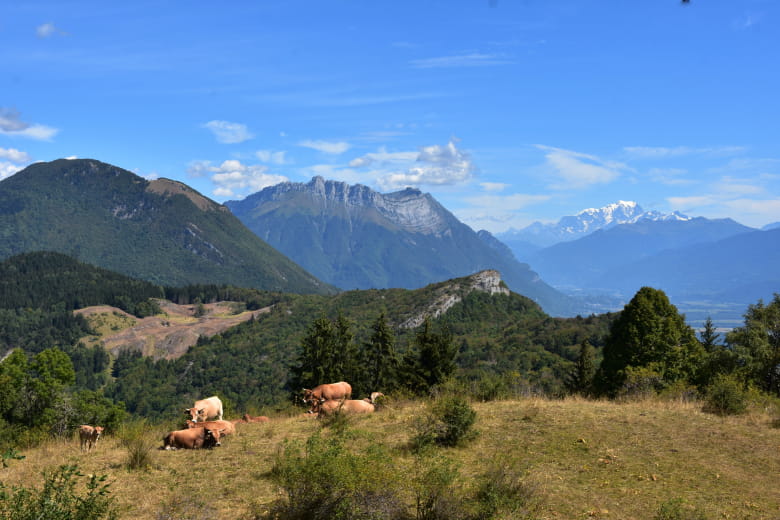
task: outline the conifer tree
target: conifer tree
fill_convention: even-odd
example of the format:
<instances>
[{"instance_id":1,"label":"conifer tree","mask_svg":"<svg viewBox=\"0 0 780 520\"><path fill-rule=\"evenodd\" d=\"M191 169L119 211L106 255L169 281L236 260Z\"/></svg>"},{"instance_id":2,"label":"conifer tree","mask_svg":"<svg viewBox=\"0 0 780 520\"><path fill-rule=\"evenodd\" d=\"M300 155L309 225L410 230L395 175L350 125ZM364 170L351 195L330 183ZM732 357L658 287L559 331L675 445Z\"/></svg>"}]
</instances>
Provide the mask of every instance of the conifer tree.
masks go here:
<instances>
[{"instance_id":1,"label":"conifer tree","mask_svg":"<svg viewBox=\"0 0 780 520\"><path fill-rule=\"evenodd\" d=\"M571 374L566 384L570 392L588 396L592 390L592 385L596 370L595 361L595 350L587 339L581 342L579 351L579 355Z\"/></svg>"},{"instance_id":2,"label":"conifer tree","mask_svg":"<svg viewBox=\"0 0 780 520\"><path fill-rule=\"evenodd\" d=\"M379 391L386 392L395 387L399 362L395 347L395 336L387 321L386 316L383 311L371 327L372 333L368 340L364 345L361 355L361 366L365 375L362 390L366 392Z\"/></svg>"}]
</instances>

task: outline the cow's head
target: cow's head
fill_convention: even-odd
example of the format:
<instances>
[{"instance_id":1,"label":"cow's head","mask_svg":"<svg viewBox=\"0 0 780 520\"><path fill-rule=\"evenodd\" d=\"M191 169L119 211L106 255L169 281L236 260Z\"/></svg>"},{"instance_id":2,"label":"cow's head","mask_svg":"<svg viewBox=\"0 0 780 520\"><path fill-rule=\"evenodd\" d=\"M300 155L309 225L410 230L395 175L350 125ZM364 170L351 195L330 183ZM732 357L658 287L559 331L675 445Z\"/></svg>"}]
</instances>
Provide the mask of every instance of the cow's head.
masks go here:
<instances>
[{"instance_id":1,"label":"cow's head","mask_svg":"<svg viewBox=\"0 0 780 520\"><path fill-rule=\"evenodd\" d=\"M96 442L101 436L103 432L104 428L100 426L95 426L94 429L94 436Z\"/></svg>"},{"instance_id":2,"label":"cow's head","mask_svg":"<svg viewBox=\"0 0 780 520\"><path fill-rule=\"evenodd\" d=\"M221 436L225 431L225 429L216 429L204 428L204 448L218 447L222 445L220 440Z\"/></svg>"},{"instance_id":3,"label":"cow's head","mask_svg":"<svg viewBox=\"0 0 780 520\"><path fill-rule=\"evenodd\" d=\"M310 389L305 389L305 387L302 391L303 395L302 399L304 403L309 403L313 401L313 391Z\"/></svg>"}]
</instances>

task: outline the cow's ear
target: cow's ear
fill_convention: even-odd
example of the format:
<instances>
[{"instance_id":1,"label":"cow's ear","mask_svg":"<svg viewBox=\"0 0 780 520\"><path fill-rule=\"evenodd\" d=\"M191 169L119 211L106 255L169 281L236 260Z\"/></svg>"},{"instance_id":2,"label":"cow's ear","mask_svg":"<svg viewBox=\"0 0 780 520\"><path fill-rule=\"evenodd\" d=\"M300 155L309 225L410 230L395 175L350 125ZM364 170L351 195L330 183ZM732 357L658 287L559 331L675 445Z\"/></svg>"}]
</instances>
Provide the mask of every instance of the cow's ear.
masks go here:
<instances>
[{"instance_id":1,"label":"cow's ear","mask_svg":"<svg viewBox=\"0 0 780 520\"><path fill-rule=\"evenodd\" d=\"M199 409L197 412L199 415L204 413L205 409Z\"/></svg>"}]
</instances>

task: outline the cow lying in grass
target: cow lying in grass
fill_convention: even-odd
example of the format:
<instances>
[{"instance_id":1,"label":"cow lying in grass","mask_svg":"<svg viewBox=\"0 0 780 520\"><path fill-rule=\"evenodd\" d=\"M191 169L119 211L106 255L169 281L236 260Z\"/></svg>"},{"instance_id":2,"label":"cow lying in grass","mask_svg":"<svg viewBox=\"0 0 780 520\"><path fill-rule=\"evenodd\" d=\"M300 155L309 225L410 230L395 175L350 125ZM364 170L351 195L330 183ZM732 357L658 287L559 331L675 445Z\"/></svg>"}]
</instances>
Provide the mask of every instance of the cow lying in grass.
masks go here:
<instances>
[{"instance_id":1,"label":"cow lying in grass","mask_svg":"<svg viewBox=\"0 0 780 520\"><path fill-rule=\"evenodd\" d=\"M375 405L365 400L346 400L338 401L321 399L318 404L316 412L318 417L328 416L330 415L342 413L352 414L361 413L373 413L375 410Z\"/></svg>"},{"instance_id":2,"label":"cow lying in grass","mask_svg":"<svg viewBox=\"0 0 780 520\"><path fill-rule=\"evenodd\" d=\"M209 449L217 446L221 446L220 437L221 433L218 429L204 428L190 428L183 430L170 431L163 439L163 446L161 449L169 450L184 449Z\"/></svg>"}]
</instances>

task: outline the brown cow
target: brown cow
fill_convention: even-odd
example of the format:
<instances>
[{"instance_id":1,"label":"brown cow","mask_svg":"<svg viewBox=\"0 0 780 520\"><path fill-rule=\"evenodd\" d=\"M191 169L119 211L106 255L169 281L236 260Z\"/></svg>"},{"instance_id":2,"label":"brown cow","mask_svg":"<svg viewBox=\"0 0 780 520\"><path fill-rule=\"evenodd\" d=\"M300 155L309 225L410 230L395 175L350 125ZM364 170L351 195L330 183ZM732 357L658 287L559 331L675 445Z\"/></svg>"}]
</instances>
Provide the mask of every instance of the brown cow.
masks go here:
<instances>
[{"instance_id":1,"label":"brown cow","mask_svg":"<svg viewBox=\"0 0 780 520\"><path fill-rule=\"evenodd\" d=\"M375 410L375 405L364 400L348 400L338 401L321 399L317 411L318 417L341 413L373 413Z\"/></svg>"},{"instance_id":2,"label":"brown cow","mask_svg":"<svg viewBox=\"0 0 780 520\"><path fill-rule=\"evenodd\" d=\"M186 425L188 429L199 428L206 428L214 430L219 430L221 435L228 435L235 434L236 430L233 422L225 420L220 420L197 422L191 420L187 420Z\"/></svg>"},{"instance_id":3,"label":"brown cow","mask_svg":"<svg viewBox=\"0 0 780 520\"><path fill-rule=\"evenodd\" d=\"M266 416L251 416L247 414L244 414L243 419L244 422L249 423L253 423L268 422L270 419Z\"/></svg>"},{"instance_id":4,"label":"brown cow","mask_svg":"<svg viewBox=\"0 0 780 520\"><path fill-rule=\"evenodd\" d=\"M178 430L169 432L163 439L164 443L162 449L168 450L183 449L209 449L215 446L221 446L220 438L221 434L220 430L208 428L189 428L184 430Z\"/></svg>"},{"instance_id":5,"label":"brown cow","mask_svg":"<svg viewBox=\"0 0 780 520\"><path fill-rule=\"evenodd\" d=\"M184 410L185 414L189 415L191 420L197 422L202 421L206 421L213 418L220 420L223 418L223 406L221 401L217 396L213 396L206 399L196 401L193 407Z\"/></svg>"},{"instance_id":6,"label":"brown cow","mask_svg":"<svg viewBox=\"0 0 780 520\"><path fill-rule=\"evenodd\" d=\"M321 384L311 390L307 389L302 390L304 394L303 399L306 402L313 404L321 399L330 400L339 400L351 398L352 388L350 384L342 381L342 382L327 384Z\"/></svg>"},{"instance_id":7,"label":"brown cow","mask_svg":"<svg viewBox=\"0 0 780 520\"><path fill-rule=\"evenodd\" d=\"M80 446L82 451L84 450L89 451L96 446L98 440L101 436L103 431L103 427L87 425L81 425L79 430L80 442Z\"/></svg>"}]
</instances>

